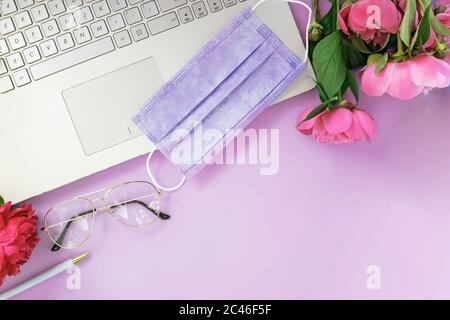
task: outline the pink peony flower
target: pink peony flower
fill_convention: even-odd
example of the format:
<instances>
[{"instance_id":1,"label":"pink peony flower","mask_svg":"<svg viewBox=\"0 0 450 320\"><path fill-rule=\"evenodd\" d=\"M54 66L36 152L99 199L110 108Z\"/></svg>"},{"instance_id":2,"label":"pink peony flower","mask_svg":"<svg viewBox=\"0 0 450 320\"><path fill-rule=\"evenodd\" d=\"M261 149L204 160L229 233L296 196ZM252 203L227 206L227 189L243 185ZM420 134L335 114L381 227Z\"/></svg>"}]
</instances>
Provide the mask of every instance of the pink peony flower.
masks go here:
<instances>
[{"instance_id":1,"label":"pink peony flower","mask_svg":"<svg viewBox=\"0 0 450 320\"><path fill-rule=\"evenodd\" d=\"M401 22L402 16L400 12L392 1L388 0L362 0L346 6L341 9L338 16L338 22L341 29L346 35L350 35L351 30L366 42L381 45L385 42L388 34L391 33L397 33Z\"/></svg>"},{"instance_id":2,"label":"pink peony flower","mask_svg":"<svg viewBox=\"0 0 450 320\"><path fill-rule=\"evenodd\" d=\"M380 96L387 92L390 95L396 98L406 100L410 99L424 92L434 88L443 88L449 86L450 82L450 65L445 61L432 56L422 54L414 57L410 60L403 62L388 62L386 66L377 74L375 74L375 64L366 67L362 70L361 83L361 90L370 96Z\"/></svg>"},{"instance_id":3,"label":"pink peony flower","mask_svg":"<svg viewBox=\"0 0 450 320\"><path fill-rule=\"evenodd\" d=\"M310 135L319 142L336 144L351 143L361 141L366 141L370 142L373 138L375 134L375 125L373 119L369 114L362 110L355 108L351 110L342 107L331 110L327 110L311 119L300 124L297 128L303 135ZM307 109L299 117L297 122L299 122L313 109Z\"/></svg>"},{"instance_id":4,"label":"pink peony flower","mask_svg":"<svg viewBox=\"0 0 450 320\"><path fill-rule=\"evenodd\" d=\"M31 205L23 205L12 210L10 201L0 206L0 287L5 277L18 274L20 271L20 265L24 264L29 258L34 247L38 244L39 240L36 227L37 219Z\"/></svg>"}]
</instances>

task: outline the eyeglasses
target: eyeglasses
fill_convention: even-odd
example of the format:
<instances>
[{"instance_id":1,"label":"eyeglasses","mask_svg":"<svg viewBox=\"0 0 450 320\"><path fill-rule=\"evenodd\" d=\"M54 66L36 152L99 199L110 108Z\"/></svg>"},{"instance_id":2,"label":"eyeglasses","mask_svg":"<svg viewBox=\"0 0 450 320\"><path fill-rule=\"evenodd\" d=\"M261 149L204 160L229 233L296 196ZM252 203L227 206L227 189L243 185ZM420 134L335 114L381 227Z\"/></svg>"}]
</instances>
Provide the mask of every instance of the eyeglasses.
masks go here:
<instances>
[{"instance_id":1,"label":"eyeglasses","mask_svg":"<svg viewBox=\"0 0 450 320\"><path fill-rule=\"evenodd\" d=\"M87 241L92 231L97 213L104 212L109 212L111 216L115 218L120 222L126 225L136 227L144 227L154 223L157 219L166 220L171 217L167 214L161 212L162 192L156 189L154 185L146 181L133 181L116 185L80 196L74 198L60 203L47 211L44 218L45 227L40 230L47 232L51 240L54 244L50 251L57 251L62 248L71 249L81 246ZM92 200L87 197L100 193L103 193L102 197L97 199ZM94 204L101 201L102 207L96 208Z\"/></svg>"}]
</instances>

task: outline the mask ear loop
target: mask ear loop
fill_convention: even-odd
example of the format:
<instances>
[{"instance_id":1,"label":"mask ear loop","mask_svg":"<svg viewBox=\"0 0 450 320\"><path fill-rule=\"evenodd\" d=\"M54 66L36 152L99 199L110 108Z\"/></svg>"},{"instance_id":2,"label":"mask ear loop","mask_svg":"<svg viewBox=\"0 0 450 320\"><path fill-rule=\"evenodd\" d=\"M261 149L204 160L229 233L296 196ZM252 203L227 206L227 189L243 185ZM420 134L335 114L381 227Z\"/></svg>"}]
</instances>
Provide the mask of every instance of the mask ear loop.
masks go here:
<instances>
[{"instance_id":1,"label":"mask ear loop","mask_svg":"<svg viewBox=\"0 0 450 320\"><path fill-rule=\"evenodd\" d=\"M180 189L183 184L184 184L186 180L186 176L183 175L182 179L181 180L176 186L172 187L167 187L160 185L152 173L150 166L150 161L156 149L153 149L148 155L146 162L146 169L149 177L152 183L158 188L165 191L170 192Z\"/></svg>"},{"instance_id":2,"label":"mask ear loop","mask_svg":"<svg viewBox=\"0 0 450 320\"><path fill-rule=\"evenodd\" d=\"M309 44L309 40L308 39L309 35L308 33L312 18L312 11L310 7L308 5L301 1L297 0L260 0L253 6L252 10L255 11L259 5L260 6L263 3L270 1L279 1L284 2L293 3L301 5L308 10L308 20L306 28L305 47L305 56L303 60L302 59L302 63L306 63L308 59Z\"/></svg>"}]
</instances>

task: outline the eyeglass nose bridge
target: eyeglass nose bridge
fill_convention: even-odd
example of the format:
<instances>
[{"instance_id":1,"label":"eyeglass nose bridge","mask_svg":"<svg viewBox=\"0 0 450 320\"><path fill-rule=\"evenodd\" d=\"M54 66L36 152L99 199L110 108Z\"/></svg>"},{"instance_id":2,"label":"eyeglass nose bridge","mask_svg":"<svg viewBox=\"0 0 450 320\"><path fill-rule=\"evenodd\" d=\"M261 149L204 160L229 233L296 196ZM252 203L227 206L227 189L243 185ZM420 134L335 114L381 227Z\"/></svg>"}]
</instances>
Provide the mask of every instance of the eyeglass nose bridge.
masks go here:
<instances>
[{"instance_id":1,"label":"eyeglass nose bridge","mask_svg":"<svg viewBox=\"0 0 450 320\"><path fill-rule=\"evenodd\" d=\"M112 214L112 206L109 204L107 202L104 196L100 197L102 198L98 198L90 200L96 212L107 211Z\"/></svg>"}]
</instances>

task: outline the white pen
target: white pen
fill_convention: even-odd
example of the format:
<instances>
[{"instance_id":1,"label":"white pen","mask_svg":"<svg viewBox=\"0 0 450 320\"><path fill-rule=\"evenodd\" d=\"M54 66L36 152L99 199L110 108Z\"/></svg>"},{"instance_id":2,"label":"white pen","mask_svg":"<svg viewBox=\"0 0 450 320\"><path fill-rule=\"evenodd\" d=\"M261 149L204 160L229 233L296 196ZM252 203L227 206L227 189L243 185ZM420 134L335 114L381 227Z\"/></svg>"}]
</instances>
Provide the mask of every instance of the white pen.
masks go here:
<instances>
[{"instance_id":1,"label":"white pen","mask_svg":"<svg viewBox=\"0 0 450 320\"><path fill-rule=\"evenodd\" d=\"M35 277L26 281L23 283L3 293L0 293L0 300L6 300L18 294L51 278L58 274L63 272L69 269L87 257L89 253L85 253L73 258L65 261L47 270Z\"/></svg>"}]
</instances>

